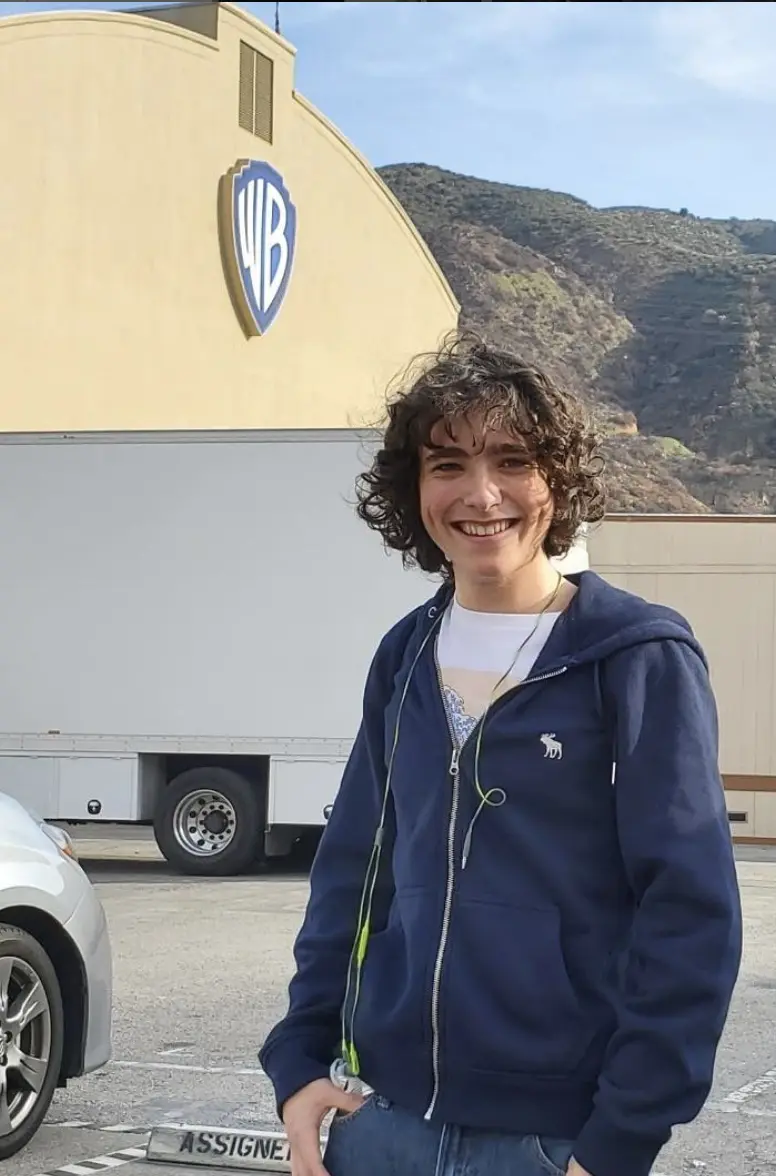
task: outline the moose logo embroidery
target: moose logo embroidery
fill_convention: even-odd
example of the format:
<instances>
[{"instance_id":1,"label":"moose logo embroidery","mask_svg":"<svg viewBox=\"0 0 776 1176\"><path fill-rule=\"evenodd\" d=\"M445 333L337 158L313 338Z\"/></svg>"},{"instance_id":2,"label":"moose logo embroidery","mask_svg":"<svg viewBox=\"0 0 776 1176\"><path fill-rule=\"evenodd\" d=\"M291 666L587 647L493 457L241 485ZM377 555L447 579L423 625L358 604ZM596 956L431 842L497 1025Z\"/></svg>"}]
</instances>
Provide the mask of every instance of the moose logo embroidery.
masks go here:
<instances>
[{"instance_id":1,"label":"moose logo embroidery","mask_svg":"<svg viewBox=\"0 0 776 1176\"><path fill-rule=\"evenodd\" d=\"M556 738L555 733L545 733L540 736L540 740L545 748L544 758L557 759L562 759L563 751L562 743Z\"/></svg>"}]
</instances>

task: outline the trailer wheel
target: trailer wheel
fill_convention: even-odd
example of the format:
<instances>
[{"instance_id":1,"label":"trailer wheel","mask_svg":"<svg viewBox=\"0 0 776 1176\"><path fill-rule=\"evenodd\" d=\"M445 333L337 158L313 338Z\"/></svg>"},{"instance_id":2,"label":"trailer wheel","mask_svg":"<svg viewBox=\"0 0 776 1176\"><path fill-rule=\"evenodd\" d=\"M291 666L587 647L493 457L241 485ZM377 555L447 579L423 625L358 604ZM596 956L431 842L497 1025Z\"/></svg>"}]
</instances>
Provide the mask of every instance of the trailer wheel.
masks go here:
<instances>
[{"instance_id":1,"label":"trailer wheel","mask_svg":"<svg viewBox=\"0 0 776 1176\"><path fill-rule=\"evenodd\" d=\"M229 769L217 767L198 767L183 772L172 780L161 794L154 820L154 830L158 846L169 863L181 873L204 876L224 876L241 874L257 860L263 831L263 805L261 791L244 777Z\"/></svg>"}]
</instances>

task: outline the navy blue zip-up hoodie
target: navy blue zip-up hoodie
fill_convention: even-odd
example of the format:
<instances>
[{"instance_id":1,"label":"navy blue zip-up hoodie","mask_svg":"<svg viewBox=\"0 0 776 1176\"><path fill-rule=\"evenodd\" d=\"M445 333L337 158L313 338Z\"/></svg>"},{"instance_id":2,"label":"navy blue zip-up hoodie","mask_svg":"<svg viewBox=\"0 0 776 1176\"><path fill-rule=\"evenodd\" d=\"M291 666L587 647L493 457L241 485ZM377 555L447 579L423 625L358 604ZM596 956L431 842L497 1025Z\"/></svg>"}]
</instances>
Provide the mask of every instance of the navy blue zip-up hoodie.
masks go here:
<instances>
[{"instance_id":1,"label":"navy blue zip-up hoodie","mask_svg":"<svg viewBox=\"0 0 776 1176\"><path fill-rule=\"evenodd\" d=\"M262 1065L274 1085L278 1107L309 1081L326 1075L341 1046L340 1020L364 877L381 815L388 763L393 753L384 853L353 1024L361 1078L383 1096L418 1115L463 1126L574 1139L576 1160L594 1176L646 1176L675 1124L694 1119L710 1091L716 1054L741 960L741 904L717 756L717 716L704 655L682 616L610 585L591 571L569 577L579 590L557 622L528 680L496 702L484 721L479 766L481 788L504 790L504 804L480 810L472 772L477 729L464 744L456 771L450 772L452 748L435 665L435 632L420 650L450 597L449 587L399 622L382 640L367 677L361 726L311 873L311 899L296 944L289 1010L259 1052ZM561 746L550 756L542 735Z\"/></svg>"}]
</instances>

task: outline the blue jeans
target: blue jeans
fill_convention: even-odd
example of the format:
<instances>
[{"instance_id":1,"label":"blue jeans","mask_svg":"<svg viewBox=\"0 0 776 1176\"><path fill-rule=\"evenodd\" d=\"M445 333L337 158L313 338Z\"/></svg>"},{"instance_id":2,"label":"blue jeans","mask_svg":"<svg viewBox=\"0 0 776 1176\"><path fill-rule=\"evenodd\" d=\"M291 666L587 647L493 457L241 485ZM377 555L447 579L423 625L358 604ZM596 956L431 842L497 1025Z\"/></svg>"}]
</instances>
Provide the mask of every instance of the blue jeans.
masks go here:
<instances>
[{"instance_id":1,"label":"blue jeans","mask_svg":"<svg viewBox=\"0 0 776 1176\"><path fill-rule=\"evenodd\" d=\"M564 1176L573 1151L573 1141L543 1137L512 1135L431 1124L397 1107L378 1095L371 1095L357 1112L336 1115L331 1124L324 1156L324 1165L330 1176Z\"/></svg>"}]
</instances>

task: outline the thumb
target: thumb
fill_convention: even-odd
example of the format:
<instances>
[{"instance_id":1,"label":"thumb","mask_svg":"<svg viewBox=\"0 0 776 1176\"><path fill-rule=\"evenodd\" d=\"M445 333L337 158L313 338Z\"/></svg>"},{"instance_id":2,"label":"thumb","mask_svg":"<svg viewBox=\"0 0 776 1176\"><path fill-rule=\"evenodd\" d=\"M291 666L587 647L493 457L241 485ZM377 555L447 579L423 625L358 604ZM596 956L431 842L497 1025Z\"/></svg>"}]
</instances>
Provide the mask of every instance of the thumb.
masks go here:
<instances>
[{"instance_id":1,"label":"thumb","mask_svg":"<svg viewBox=\"0 0 776 1176\"><path fill-rule=\"evenodd\" d=\"M331 1106L346 1113L351 1113L359 1109L363 1104L365 1100L363 1096L353 1092L346 1092L335 1086L331 1095Z\"/></svg>"}]
</instances>

